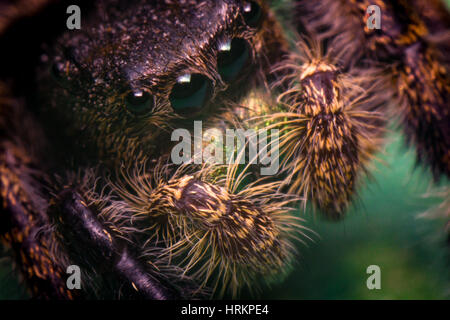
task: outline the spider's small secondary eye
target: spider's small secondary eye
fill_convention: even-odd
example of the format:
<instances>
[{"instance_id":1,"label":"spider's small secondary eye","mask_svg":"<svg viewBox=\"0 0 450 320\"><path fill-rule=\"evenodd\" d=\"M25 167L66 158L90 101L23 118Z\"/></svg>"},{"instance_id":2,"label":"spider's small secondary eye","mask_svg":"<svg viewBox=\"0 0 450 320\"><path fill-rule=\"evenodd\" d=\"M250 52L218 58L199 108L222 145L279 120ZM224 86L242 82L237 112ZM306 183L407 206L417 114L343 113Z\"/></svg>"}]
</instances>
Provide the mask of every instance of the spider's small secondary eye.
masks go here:
<instances>
[{"instance_id":1,"label":"spider's small secondary eye","mask_svg":"<svg viewBox=\"0 0 450 320\"><path fill-rule=\"evenodd\" d=\"M59 62L54 62L49 69L50 75L51 77L57 84L63 88L67 89L71 88L72 85L71 80L69 74L70 70L70 64ZM74 70L72 65L72 67L72 73Z\"/></svg>"},{"instance_id":2,"label":"spider's small secondary eye","mask_svg":"<svg viewBox=\"0 0 450 320\"><path fill-rule=\"evenodd\" d=\"M50 70L51 75L55 80L59 81L63 78L64 72L64 65L61 63L53 63Z\"/></svg>"},{"instance_id":3,"label":"spider's small secondary eye","mask_svg":"<svg viewBox=\"0 0 450 320\"><path fill-rule=\"evenodd\" d=\"M245 23L249 26L253 28L259 27L261 20L262 14L262 10L261 8L256 2L252 1L248 1L244 3L243 8L243 15Z\"/></svg>"},{"instance_id":4,"label":"spider's small secondary eye","mask_svg":"<svg viewBox=\"0 0 450 320\"><path fill-rule=\"evenodd\" d=\"M60 85L63 87L68 87L69 83L67 72L67 65L64 63L60 62L56 62L51 65L50 70L51 77Z\"/></svg>"},{"instance_id":5,"label":"spider's small secondary eye","mask_svg":"<svg viewBox=\"0 0 450 320\"><path fill-rule=\"evenodd\" d=\"M243 39L239 38L235 38L229 43L222 45L218 54L217 63L219 73L224 81L229 82L233 80L238 76L240 72L246 65L248 61L250 56L249 47L248 43Z\"/></svg>"},{"instance_id":6,"label":"spider's small secondary eye","mask_svg":"<svg viewBox=\"0 0 450 320\"><path fill-rule=\"evenodd\" d=\"M210 79L200 74L190 74L181 76L177 80L177 82L172 89L169 99L172 107L177 113L184 114L198 111L205 106L212 94L212 83Z\"/></svg>"},{"instance_id":7,"label":"spider's small secondary eye","mask_svg":"<svg viewBox=\"0 0 450 320\"><path fill-rule=\"evenodd\" d=\"M146 113L152 109L154 105L154 101L152 96L146 91L138 91L134 92L131 92L126 95L125 100L127 108L132 112L136 114L142 114Z\"/></svg>"}]
</instances>

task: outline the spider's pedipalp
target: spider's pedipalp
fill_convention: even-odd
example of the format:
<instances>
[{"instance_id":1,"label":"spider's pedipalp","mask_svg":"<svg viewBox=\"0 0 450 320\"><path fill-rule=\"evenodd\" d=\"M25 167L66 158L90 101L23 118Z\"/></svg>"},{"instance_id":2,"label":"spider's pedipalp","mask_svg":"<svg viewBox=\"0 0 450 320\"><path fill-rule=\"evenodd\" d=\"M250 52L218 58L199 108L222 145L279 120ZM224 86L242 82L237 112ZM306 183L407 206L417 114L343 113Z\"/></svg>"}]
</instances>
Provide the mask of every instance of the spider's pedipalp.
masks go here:
<instances>
[{"instance_id":1,"label":"spider's pedipalp","mask_svg":"<svg viewBox=\"0 0 450 320\"><path fill-rule=\"evenodd\" d=\"M357 180L381 144L384 123L382 112L383 105L387 98L381 91L380 82L376 80L376 69L365 71L353 69L351 74L343 73L334 59L328 54L323 55L318 44L313 41L311 46L307 40L301 39L297 45L297 52L275 67L276 71L284 70L285 74L275 85L274 89L280 91L276 102L281 105L281 111L265 116L273 123L269 128L279 128L281 133L279 141L283 172L287 175L285 182L289 192L299 194L312 201L328 218L335 220L342 217L355 192Z\"/></svg>"},{"instance_id":2,"label":"spider's pedipalp","mask_svg":"<svg viewBox=\"0 0 450 320\"><path fill-rule=\"evenodd\" d=\"M301 226L301 220L290 215L290 205L299 198L284 195L277 192L278 184L259 181L243 184L246 175L239 171L235 165L230 166L208 165L197 171L179 169L174 173L169 174L166 168L160 166L153 175L157 180L140 179L142 171L134 174L128 181L134 191L130 192L119 186L115 189L125 201L136 222L150 238L145 241L144 247L152 249L155 244L165 247L160 256L183 270L183 275L198 280L199 290L207 287L220 296L227 291L235 296L244 285L251 289L258 276L263 276L265 281L273 281L274 275L285 272L291 264L294 251L292 240L303 234L305 228ZM136 196L137 190L141 194Z\"/></svg>"}]
</instances>

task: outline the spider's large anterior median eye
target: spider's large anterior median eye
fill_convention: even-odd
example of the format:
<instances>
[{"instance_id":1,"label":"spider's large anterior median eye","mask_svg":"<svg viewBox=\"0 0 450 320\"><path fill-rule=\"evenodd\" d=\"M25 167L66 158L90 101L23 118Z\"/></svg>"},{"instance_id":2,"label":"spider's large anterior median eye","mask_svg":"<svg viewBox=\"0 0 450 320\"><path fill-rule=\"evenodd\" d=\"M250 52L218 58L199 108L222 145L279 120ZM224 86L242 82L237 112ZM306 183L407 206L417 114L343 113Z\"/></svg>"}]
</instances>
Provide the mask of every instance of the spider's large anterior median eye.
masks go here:
<instances>
[{"instance_id":1,"label":"spider's large anterior median eye","mask_svg":"<svg viewBox=\"0 0 450 320\"><path fill-rule=\"evenodd\" d=\"M233 80L238 76L240 72L246 65L249 59L250 55L249 46L247 42L243 39L239 38L235 38L229 43L222 45L218 54L217 63L219 73L224 81L229 82Z\"/></svg>"},{"instance_id":2,"label":"spider's large anterior median eye","mask_svg":"<svg viewBox=\"0 0 450 320\"><path fill-rule=\"evenodd\" d=\"M245 23L249 26L253 28L259 27L259 26L261 22L262 12L261 8L256 2L252 1L248 1L244 3L243 8L243 15Z\"/></svg>"},{"instance_id":3,"label":"spider's large anterior median eye","mask_svg":"<svg viewBox=\"0 0 450 320\"><path fill-rule=\"evenodd\" d=\"M129 110L134 113L140 115L148 112L152 109L154 105L154 101L152 96L146 91L134 91L136 92L131 92L126 95L125 100L126 105Z\"/></svg>"},{"instance_id":4,"label":"spider's large anterior median eye","mask_svg":"<svg viewBox=\"0 0 450 320\"><path fill-rule=\"evenodd\" d=\"M172 107L177 113L185 114L198 111L204 107L212 95L212 83L210 79L200 74L189 74L181 76L177 80L177 82L172 89L169 99Z\"/></svg>"}]
</instances>

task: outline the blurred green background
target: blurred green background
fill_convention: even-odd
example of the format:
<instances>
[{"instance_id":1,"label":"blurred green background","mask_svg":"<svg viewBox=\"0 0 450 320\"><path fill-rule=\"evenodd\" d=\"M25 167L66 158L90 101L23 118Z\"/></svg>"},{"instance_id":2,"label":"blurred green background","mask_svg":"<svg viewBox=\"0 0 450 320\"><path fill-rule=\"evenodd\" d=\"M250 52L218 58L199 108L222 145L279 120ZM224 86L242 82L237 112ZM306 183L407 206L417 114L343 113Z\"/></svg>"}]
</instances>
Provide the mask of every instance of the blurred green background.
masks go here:
<instances>
[{"instance_id":1,"label":"blurred green background","mask_svg":"<svg viewBox=\"0 0 450 320\"><path fill-rule=\"evenodd\" d=\"M282 282L264 291L259 297L273 299L449 299L450 292L449 248L445 246L444 220L435 220L420 218L420 214L439 204L443 200L436 197L423 197L433 188L431 175L419 168L415 168L414 151L405 147L403 136L393 129L387 138L388 142L384 151L379 156L380 160L372 171L373 179L366 182L359 195L359 200L349 212L346 219L338 223L325 222L313 214L299 211L299 215L307 219L307 225L318 234L307 246L299 246L300 258L292 273ZM28 297L12 270L10 260L0 259L0 299L19 299ZM381 290L368 290L366 284L368 276L366 270L369 265L378 265L381 269ZM277 0L273 5L278 6L288 0Z\"/></svg>"},{"instance_id":2,"label":"blurred green background","mask_svg":"<svg viewBox=\"0 0 450 320\"><path fill-rule=\"evenodd\" d=\"M319 234L319 238L307 247L299 247L301 258L293 273L281 284L274 287L263 294L263 298L286 299L446 299L450 297L450 288L449 247L445 246L444 220L432 220L419 217L421 213L440 203L443 199L423 196L431 189L431 176L419 169L415 169L415 160L413 151L404 147L403 137L394 131L387 137L390 141L380 158L384 163L377 163L373 172L373 180L367 182L365 187L361 190L359 203L352 208L344 221L337 223L324 222L310 213L302 214L309 221L308 226ZM381 269L381 290L368 290L365 282L369 276L365 271L369 265L378 265Z\"/></svg>"}]
</instances>

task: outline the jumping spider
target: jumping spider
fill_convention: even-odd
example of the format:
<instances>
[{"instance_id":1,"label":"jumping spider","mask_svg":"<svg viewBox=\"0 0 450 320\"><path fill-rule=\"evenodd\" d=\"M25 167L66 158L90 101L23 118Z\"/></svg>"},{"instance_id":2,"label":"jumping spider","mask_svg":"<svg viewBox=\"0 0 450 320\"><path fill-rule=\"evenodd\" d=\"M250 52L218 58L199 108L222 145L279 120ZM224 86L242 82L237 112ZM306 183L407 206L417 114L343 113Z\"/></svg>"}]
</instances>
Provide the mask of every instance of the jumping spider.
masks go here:
<instances>
[{"instance_id":1,"label":"jumping spider","mask_svg":"<svg viewBox=\"0 0 450 320\"><path fill-rule=\"evenodd\" d=\"M244 1L232 0L196 1L104 0L82 3L82 30L64 30L67 2L48 0L27 7L22 0L5 7L12 15L1 22L1 46L10 49L8 59L2 60L1 102L0 189L3 211L0 217L0 237L10 249L24 280L35 297L67 299L100 297L165 299L218 296L227 291L235 296L243 286L254 287L259 277L268 283L289 270L295 259L295 240L304 241L311 235L291 210L308 202L327 219L342 219L370 162L382 144L386 120L394 113L400 117L410 142L416 146L418 160L432 169L436 180L450 175L449 59L444 55L448 43L450 16L440 1L380 1L353 0L293 1L291 20L279 22L269 3L260 0ZM270 141L270 153L279 145L281 169L274 177L259 176L256 164L170 165L171 133L174 128L193 129L193 120L201 120L207 128L241 128L281 132L279 138ZM84 277L82 290L69 290L66 285L66 267L74 264L80 266ZM382 8L382 29L368 29L366 7L375 4Z\"/></svg>"}]
</instances>

